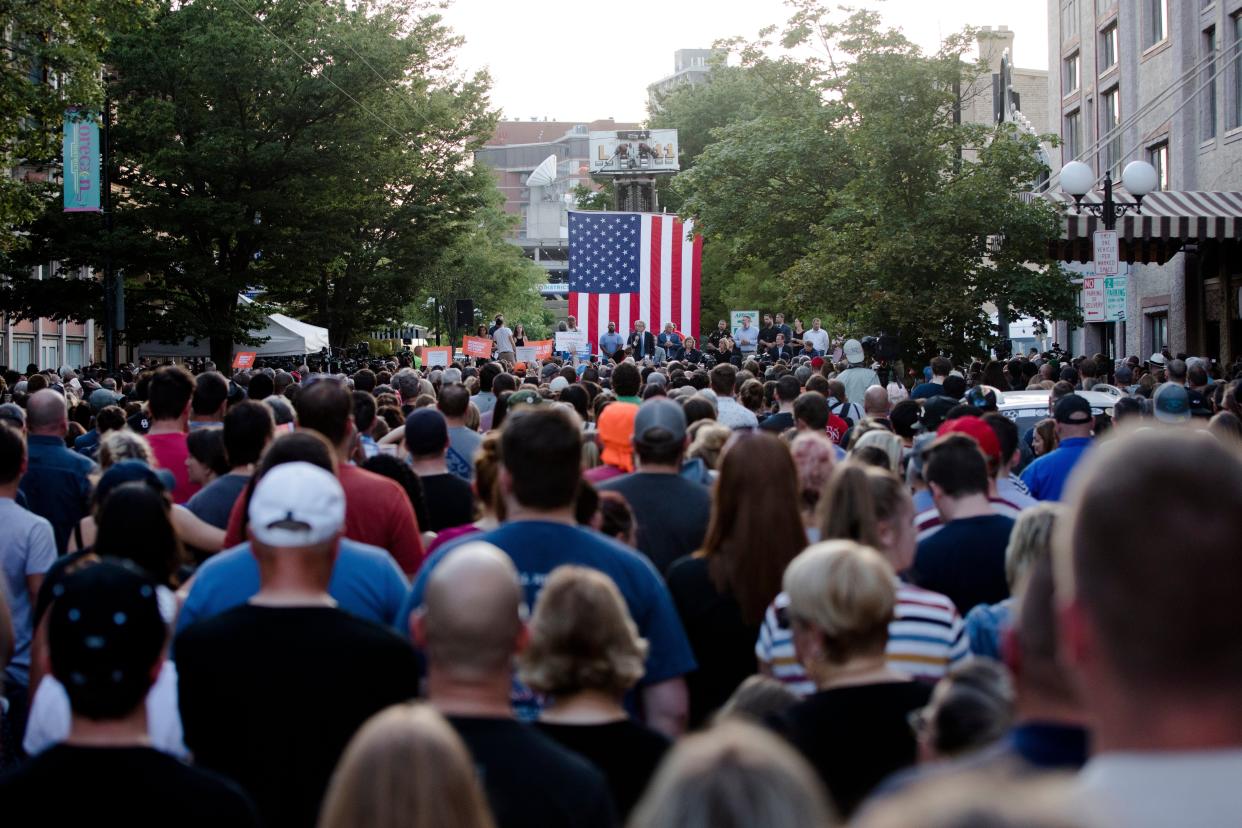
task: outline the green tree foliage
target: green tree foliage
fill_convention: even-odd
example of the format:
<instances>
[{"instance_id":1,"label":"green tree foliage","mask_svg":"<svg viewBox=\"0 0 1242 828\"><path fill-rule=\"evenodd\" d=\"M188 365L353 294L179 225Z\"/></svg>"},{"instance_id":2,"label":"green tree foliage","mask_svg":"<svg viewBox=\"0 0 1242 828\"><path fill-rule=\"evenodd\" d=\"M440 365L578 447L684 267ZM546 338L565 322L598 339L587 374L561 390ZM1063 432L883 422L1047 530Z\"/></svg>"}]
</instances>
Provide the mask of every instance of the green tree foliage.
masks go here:
<instances>
[{"instance_id":1,"label":"green tree foliage","mask_svg":"<svg viewBox=\"0 0 1242 828\"><path fill-rule=\"evenodd\" d=\"M694 217L705 236L705 312L716 303L747 297L807 317L812 311L843 321L847 334L895 333L911 356L944 351L963 357L998 337L984 305L1004 303L1013 314L1074 319L1074 290L1068 276L1048 259L1047 240L1057 234L1058 213L1048 204L1021 198L1042 171L1037 140L1010 127L954 123L953 110L959 90L968 89L984 68L964 61L969 32L948 39L937 54L927 56L898 32L882 29L874 12L829 12L811 0L799 0L784 30L766 29L755 43L730 43L741 63L726 75L731 84L744 74L787 90L741 107L723 124L712 122L713 83L678 91L667 103L660 123L681 128L681 116L694 137L708 124L708 140L673 186L685 197L682 212ZM712 289L708 289L708 249L713 259Z\"/></svg>"},{"instance_id":2,"label":"green tree foliage","mask_svg":"<svg viewBox=\"0 0 1242 828\"><path fill-rule=\"evenodd\" d=\"M130 30L155 7L149 0L0 0L0 171L16 170L16 176L0 175L0 257L25 245L25 234L20 231L59 193L55 175L60 165L62 121L68 105L98 112L103 100L101 56L113 33Z\"/></svg>"},{"instance_id":3,"label":"green tree foliage","mask_svg":"<svg viewBox=\"0 0 1242 828\"><path fill-rule=\"evenodd\" d=\"M452 344L460 344L462 334L473 332L457 328L453 301L461 297L474 299L479 323L488 323L496 312L503 313L510 326L521 322L532 338L541 338L548 332L551 321L550 315L545 316L538 286L544 279L544 270L525 256L521 248L505 240L515 219L501 209L503 199L496 197L488 207L477 214L475 227L448 247L427 272L427 294L407 308L407 316L433 329L442 325ZM445 316L438 321L434 315L437 301Z\"/></svg>"},{"instance_id":4,"label":"green tree foliage","mask_svg":"<svg viewBox=\"0 0 1242 828\"><path fill-rule=\"evenodd\" d=\"M475 215L496 192L490 177L467 162L495 122L486 97L488 76L458 77L452 62L459 40L420 4L286 0L164 0L150 24L116 38L106 58L118 77L111 90L117 113L114 134L116 181L121 186L111 243L89 217L47 215L33 228L42 248L30 253L98 267L108 255L126 273L130 304L128 339L210 339L213 357L221 362L252 328L264 305L238 307L236 294L255 286L296 314L328 326L334 343L349 343L374 326L401 321L400 309L427 291L430 270L460 238L478 231ZM25 310L89 317L98 304L83 301L81 282L74 302L74 285L19 285L12 302Z\"/></svg>"}]
</instances>

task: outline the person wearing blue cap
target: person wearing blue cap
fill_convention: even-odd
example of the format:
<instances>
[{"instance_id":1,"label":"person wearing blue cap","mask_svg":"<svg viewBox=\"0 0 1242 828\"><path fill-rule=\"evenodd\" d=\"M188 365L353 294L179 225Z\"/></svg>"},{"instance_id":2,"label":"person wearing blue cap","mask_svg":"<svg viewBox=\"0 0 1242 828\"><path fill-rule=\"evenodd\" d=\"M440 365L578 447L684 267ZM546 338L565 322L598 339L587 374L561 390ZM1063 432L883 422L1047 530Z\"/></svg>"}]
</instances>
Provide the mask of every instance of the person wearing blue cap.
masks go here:
<instances>
[{"instance_id":1,"label":"person wearing blue cap","mask_svg":"<svg viewBox=\"0 0 1242 828\"><path fill-rule=\"evenodd\" d=\"M136 565L108 558L69 575L58 585L56 598L48 611L48 633L52 671L68 696L73 718L68 739L0 777L0 793L6 825L52 825L123 824L129 826L259 826L254 805L234 783L207 771L192 767L149 746L145 699L163 663L167 630L160 610L155 586Z\"/></svg>"},{"instance_id":2,"label":"person wearing blue cap","mask_svg":"<svg viewBox=\"0 0 1242 828\"><path fill-rule=\"evenodd\" d=\"M1060 501L1065 484L1071 473L1091 445L1094 428L1094 418L1090 404L1085 397L1071 392L1058 400L1054 408L1054 420L1059 442L1056 449L1038 458L1023 471L1021 478L1033 497L1042 501Z\"/></svg>"}]
</instances>

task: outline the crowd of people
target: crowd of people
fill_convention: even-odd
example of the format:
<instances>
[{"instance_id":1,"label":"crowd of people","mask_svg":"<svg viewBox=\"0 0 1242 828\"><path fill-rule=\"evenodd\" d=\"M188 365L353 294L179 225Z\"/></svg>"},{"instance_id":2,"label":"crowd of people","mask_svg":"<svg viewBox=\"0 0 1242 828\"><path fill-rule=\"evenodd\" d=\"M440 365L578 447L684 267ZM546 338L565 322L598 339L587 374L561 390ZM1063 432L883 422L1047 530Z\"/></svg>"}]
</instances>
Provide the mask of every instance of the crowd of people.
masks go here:
<instances>
[{"instance_id":1,"label":"crowd of people","mask_svg":"<svg viewBox=\"0 0 1242 828\"><path fill-rule=\"evenodd\" d=\"M833 342L816 318L807 329L778 315L731 330L724 321L701 344L672 331L606 332L597 358L518 362L525 335L496 320L494 357L429 368L404 355L341 375L258 367L232 374L169 364L4 373L0 417L0 810L4 823L457 828L760 826L1232 826L1242 803L1242 660L1235 642L1242 625L1242 376L1206 359L1157 352L1145 360L1050 353L962 364L941 356L903 377L876 358L875 339ZM1021 423L1003 404L1013 391L1047 393L1047 417Z\"/></svg>"}]
</instances>

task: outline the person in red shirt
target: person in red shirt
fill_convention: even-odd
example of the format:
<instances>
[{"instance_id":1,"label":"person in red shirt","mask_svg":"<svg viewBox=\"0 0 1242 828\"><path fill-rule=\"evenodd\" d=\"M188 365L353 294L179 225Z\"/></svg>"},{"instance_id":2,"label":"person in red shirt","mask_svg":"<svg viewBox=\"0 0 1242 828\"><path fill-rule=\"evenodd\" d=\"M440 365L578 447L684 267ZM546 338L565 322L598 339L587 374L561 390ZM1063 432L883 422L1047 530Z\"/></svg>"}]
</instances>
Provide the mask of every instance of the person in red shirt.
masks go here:
<instances>
[{"instance_id":1,"label":"person in red shirt","mask_svg":"<svg viewBox=\"0 0 1242 828\"><path fill-rule=\"evenodd\" d=\"M405 573L414 574L424 558L424 549L417 520L408 497L400 485L390 479L354 466L350 462L357 436L353 418L353 400L349 390L334 378L325 378L303 386L295 401L299 428L317 431L335 447L338 459L338 478L345 492L346 510L344 534L348 539L386 549ZM241 518L246 498L240 496L231 513L225 541L226 548L242 542Z\"/></svg>"},{"instance_id":2,"label":"person in red shirt","mask_svg":"<svg viewBox=\"0 0 1242 828\"><path fill-rule=\"evenodd\" d=\"M200 489L201 485L190 481L186 463L189 455L186 440L191 401L195 387L195 381L188 371L179 366L170 365L159 368L151 378L148 391L148 405L152 421L146 437L159 466L171 472L177 482L172 493L175 504L183 504Z\"/></svg>"}]
</instances>

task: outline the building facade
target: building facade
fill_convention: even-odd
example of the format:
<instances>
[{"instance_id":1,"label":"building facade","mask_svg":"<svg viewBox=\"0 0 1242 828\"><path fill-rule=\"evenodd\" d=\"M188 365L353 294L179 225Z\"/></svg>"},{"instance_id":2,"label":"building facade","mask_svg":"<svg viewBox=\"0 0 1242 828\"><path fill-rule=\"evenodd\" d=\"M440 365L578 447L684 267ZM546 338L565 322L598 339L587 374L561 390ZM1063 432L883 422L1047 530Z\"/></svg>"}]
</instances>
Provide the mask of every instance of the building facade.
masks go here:
<instances>
[{"instance_id":1,"label":"building facade","mask_svg":"<svg viewBox=\"0 0 1242 828\"><path fill-rule=\"evenodd\" d=\"M681 49L674 52L674 73L648 85L648 111L653 114L660 111L659 101L662 97L680 86L701 84L706 82L710 74L714 57L723 57L724 51L711 49Z\"/></svg>"},{"instance_id":2,"label":"building facade","mask_svg":"<svg viewBox=\"0 0 1242 828\"><path fill-rule=\"evenodd\" d=\"M501 121L489 142L475 153L474 160L491 168L504 195L506 211L520 217L516 234L511 240L547 272L544 295L556 296L567 292L568 265L567 197L577 185L593 187L589 171L589 132L594 131L637 129L640 124L617 122L610 118L588 122L536 121ZM542 168L551 174L539 176L546 184L530 186L531 174L553 155L555 169Z\"/></svg>"},{"instance_id":3,"label":"building facade","mask_svg":"<svg viewBox=\"0 0 1242 828\"><path fill-rule=\"evenodd\" d=\"M1049 54L1048 94L1062 143L1054 158L1052 187L1058 188L1057 169L1073 159L1087 163L1101 180L1107 171L1118 181L1127 162L1145 159L1155 167L1160 189L1169 195L1154 202L1185 205L1185 214L1169 216L1172 229L1152 253L1151 239L1126 236L1141 223L1125 219L1117 225L1130 259L1125 309L1118 318L1059 333L1075 352L1144 356L1164 349L1230 361L1242 354L1242 332L1238 304L1242 265L1237 239L1214 231L1221 222L1232 221L1236 194L1242 187L1242 0L1048 0ZM1086 276L1092 272L1089 260L1071 267Z\"/></svg>"}]
</instances>

